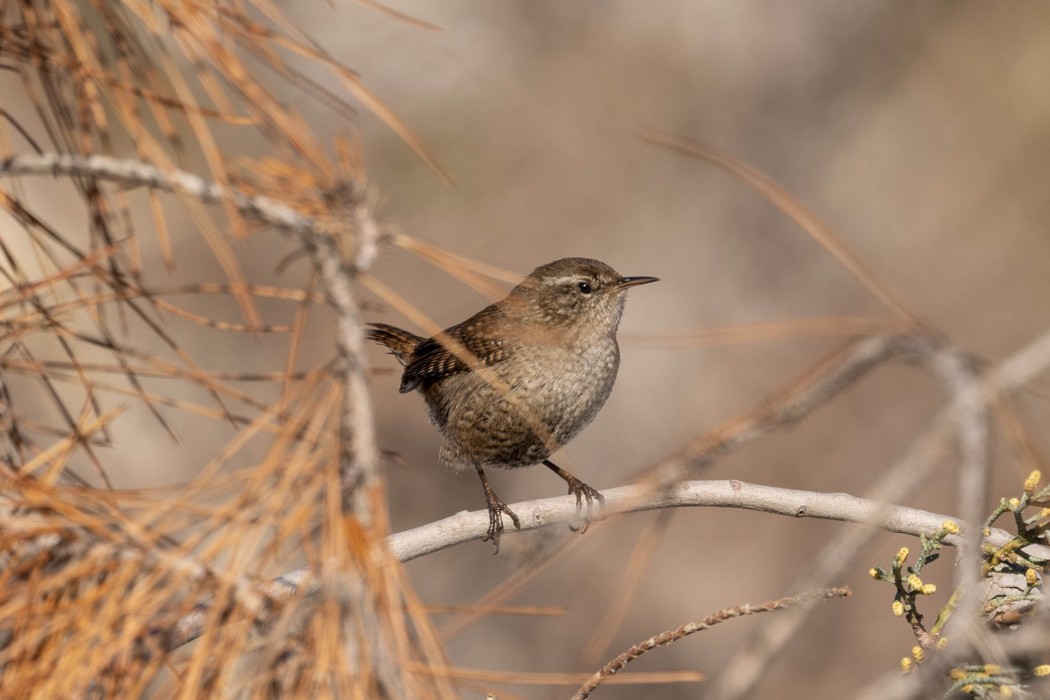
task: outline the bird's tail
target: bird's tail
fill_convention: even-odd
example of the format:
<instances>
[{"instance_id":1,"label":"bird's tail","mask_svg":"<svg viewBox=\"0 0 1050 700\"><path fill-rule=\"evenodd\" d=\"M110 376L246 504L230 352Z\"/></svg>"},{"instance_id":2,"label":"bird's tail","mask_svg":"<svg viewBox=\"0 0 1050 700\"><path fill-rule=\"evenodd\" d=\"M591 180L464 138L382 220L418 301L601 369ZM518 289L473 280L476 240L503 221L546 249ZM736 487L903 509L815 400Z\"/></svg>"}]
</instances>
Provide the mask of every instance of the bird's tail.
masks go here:
<instances>
[{"instance_id":1,"label":"bird's tail","mask_svg":"<svg viewBox=\"0 0 1050 700\"><path fill-rule=\"evenodd\" d=\"M370 328L365 331L366 338L389 349L398 361L404 366L415 349L425 339L402 329L382 323L369 323Z\"/></svg>"}]
</instances>

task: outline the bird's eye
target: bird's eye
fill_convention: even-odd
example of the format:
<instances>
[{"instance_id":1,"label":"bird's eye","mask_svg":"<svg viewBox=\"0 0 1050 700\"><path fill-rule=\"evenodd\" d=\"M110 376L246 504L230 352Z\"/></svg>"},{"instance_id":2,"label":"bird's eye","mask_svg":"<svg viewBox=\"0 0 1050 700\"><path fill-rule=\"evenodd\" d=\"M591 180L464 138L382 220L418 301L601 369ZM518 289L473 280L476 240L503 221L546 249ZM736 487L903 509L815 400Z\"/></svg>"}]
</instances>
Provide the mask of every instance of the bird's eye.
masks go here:
<instances>
[{"instance_id":1,"label":"bird's eye","mask_svg":"<svg viewBox=\"0 0 1050 700\"><path fill-rule=\"evenodd\" d=\"M592 290L591 284L585 281L578 282L578 287L581 292L585 294L590 294Z\"/></svg>"}]
</instances>

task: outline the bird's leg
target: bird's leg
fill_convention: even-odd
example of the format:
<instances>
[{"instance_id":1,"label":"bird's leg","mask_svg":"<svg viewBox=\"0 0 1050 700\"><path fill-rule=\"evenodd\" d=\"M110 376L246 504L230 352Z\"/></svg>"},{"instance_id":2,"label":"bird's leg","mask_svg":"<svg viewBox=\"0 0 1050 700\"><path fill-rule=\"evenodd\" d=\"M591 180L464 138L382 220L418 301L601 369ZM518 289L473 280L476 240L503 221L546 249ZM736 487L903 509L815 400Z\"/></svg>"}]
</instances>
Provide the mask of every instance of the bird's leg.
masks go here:
<instances>
[{"instance_id":1,"label":"bird's leg","mask_svg":"<svg viewBox=\"0 0 1050 700\"><path fill-rule=\"evenodd\" d=\"M590 522L594 500L597 500L603 507L605 502L604 496L594 488L588 485L572 474L558 466L549 460L544 460L543 464L567 482L570 495L575 495L578 515L582 510L582 498L586 498L587 506L587 516L582 527L578 530L581 534L586 531ZM577 528L570 525L570 529L577 532Z\"/></svg>"},{"instance_id":2,"label":"bird's leg","mask_svg":"<svg viewBox=\"0 0 1050 700\"><path fill-rule=\"evenodd\" d=\"M502 516L505 512L512 520L516 529L520 529L520 521L518 517L503 501L498 498L489 483L481 467L476 467L485 492L490 522L488 532L482 541L492 541L495 546L495 555L499 550L500 537L504 529Z\"/></svg>"}]
</instances>

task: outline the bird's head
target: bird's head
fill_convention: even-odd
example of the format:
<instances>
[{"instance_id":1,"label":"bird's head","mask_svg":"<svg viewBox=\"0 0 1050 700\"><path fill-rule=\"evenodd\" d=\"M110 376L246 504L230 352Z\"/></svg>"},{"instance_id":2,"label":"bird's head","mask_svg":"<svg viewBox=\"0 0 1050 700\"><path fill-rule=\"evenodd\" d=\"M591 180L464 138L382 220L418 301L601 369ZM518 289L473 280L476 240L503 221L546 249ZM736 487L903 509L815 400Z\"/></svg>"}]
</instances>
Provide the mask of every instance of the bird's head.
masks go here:
<instances>
[{"instance_id":1,"label":"bird's head","mask_svg":"<svg viewBox=\"0 0 1050 700\"><path fill-rule=\"evenodd\" d=\"M549 326L566 326L596 333L615 333L622 315L627 291L630 287L657 281L656 277L624 277L602 261L584 258L565 258L538 267L510 293L508 299L529 322Z\"/></svg>"}]
</instances>

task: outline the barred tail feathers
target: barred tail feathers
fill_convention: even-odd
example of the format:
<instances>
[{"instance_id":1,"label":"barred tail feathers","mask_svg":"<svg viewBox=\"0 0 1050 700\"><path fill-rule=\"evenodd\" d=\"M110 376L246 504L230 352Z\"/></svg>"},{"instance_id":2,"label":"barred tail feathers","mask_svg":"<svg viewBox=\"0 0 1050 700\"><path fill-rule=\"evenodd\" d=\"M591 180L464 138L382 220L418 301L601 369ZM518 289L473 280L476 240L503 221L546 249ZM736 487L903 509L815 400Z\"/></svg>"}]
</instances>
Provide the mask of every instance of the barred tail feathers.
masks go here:
<instances>
[{"instance_id":1,"label":"barred tail feathers","mask_svg":"<svg viewBox=\"0 0 1050 700\"><path fill-rule=\"evenodd\" d=\"M390 325L379 323L369 323L370 328L366 329L365 334L366 338L387 348L404 367L415 348L425 339L402 329Z\"/></svg>"}]
</instances>

